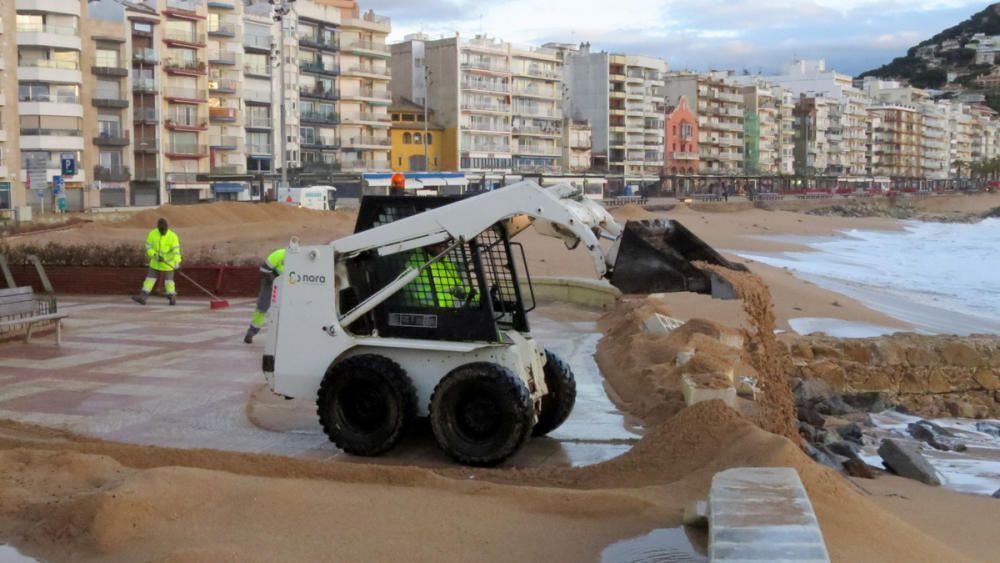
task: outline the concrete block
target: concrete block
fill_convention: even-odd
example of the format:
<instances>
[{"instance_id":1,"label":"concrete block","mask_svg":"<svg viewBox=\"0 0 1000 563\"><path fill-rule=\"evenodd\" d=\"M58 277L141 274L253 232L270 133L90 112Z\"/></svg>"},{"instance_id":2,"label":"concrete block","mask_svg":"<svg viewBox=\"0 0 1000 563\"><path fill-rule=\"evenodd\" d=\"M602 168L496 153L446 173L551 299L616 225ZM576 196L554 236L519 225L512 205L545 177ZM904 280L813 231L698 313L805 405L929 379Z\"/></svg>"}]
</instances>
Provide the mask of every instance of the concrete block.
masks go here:
<instances>
[{"instance_id":1,"label":"concrete block","mask_svg":"<svg viewBox=\"0 0 1000 563\"><path fill-rule=\"evenodd\" d=\"M708 386L698 381L704 376L692 375L687 375L682 378L681 388L687 407L705 401L720 399L732 408L736 408L736 389L731 386L722 387ZM717 377L725 377L723 374Z\"/></svg>"},{"instance_id":2,"label":"concrete block","mask_svg":"<svg viewBox=\"0 0 1000 563\"><path fill-rule=\"evenodd\" d=\"M705 500L691 502L685 506L683 517L683 525L703 528L707 528L708 524L708 502Z\"/></svg>"},{"instance_id":3,"label":"concrete block","mask_svg":"<svg viewBox=\"0 0 1000 563\"><path fill-rule=\"evenodd\" d=\"M756 401L760 390L757 386L757 382L756 378L747 376L736 376L735 384L736 384L737 395L748 399Z\"/></svg>"},{"instance_id":4,"label":"concrete block","mask_svg":"<svg viewBox=\"0 0 1000 563\"><path fill-rule=\"evenodd\" d=\"M757 561L780 562L829 562L830 560L820 528L807 494L795 470L791 468L737 468L720 472L713 477L709 498L709 562Z\"/></svg>"},{"instance_id":5,"label":"concrete block","mask_svg":"<svg viewBox=\"0 0 1000 563\"><path fill-rule=\"evenodd\" d=\"M659 334L666 334L671 332L684 324L684 321L670 317L658 313L654 313L644 321L644 331Z\"/></svg>"}]
</instances>

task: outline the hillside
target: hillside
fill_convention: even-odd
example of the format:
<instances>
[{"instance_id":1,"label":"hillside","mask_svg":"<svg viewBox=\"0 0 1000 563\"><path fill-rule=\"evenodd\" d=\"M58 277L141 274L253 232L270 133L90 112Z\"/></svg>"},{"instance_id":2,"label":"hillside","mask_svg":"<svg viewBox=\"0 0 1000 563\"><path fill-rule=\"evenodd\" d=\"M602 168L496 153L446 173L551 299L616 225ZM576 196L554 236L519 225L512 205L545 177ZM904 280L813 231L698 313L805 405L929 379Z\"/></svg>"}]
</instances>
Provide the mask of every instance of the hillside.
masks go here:
<instances>
[{"instance_id":1,"label":"hillside","mask_svg":"<svg viewBox=\"0 0 1000 563\"><path fill-rule=\"evenodd\" d=\"M1000 2L988 6L964 21L941 32L909 49L905 56L895 58L889 63L878 68L864 72L859 77L873 76L882 78L905 79L913 86L923 88L943 88L948 85L947 77L949 72L956 72L958 77L951 86L957 89L974 89L976 77L989 73L994 64L976 64L976 49L967 47L975 34L982 33L988 36L1000 35Z\"/></svg>"}]
</instances>

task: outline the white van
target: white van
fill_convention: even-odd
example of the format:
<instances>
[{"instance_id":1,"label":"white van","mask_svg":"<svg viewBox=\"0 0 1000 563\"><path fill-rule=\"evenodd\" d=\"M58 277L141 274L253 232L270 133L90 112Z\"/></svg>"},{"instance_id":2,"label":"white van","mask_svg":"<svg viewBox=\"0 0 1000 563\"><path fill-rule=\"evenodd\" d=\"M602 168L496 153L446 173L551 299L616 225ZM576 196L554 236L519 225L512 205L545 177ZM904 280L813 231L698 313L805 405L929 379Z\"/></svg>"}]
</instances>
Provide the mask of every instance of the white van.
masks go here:
<instances>
[{"instance_id":1,"label":"white van","mask_svg":"<svg viewBox=\"0 0 1000 563\"><path fill-rule=\"evenodd\" d=\"M335 209L337 198L337 190L334 186L317 185L319 186L296 187L278 188L278 201L287 205L318 210L331 210Z\"/></svg>"}]
</instances>

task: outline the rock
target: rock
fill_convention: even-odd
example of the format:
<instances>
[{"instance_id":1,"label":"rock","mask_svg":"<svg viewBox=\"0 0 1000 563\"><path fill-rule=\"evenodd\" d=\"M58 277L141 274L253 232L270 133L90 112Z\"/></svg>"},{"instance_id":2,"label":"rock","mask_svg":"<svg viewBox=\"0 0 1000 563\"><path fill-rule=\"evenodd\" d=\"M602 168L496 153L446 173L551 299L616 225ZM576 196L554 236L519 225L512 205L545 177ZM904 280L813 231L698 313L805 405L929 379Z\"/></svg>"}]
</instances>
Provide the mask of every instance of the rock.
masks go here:
<instances>
[{"instance_id":1,"label":"rock","mask_svg":"<svg viewBox=\"0 0 1000 563\"><path fill-rule=\"evenodd\" d=\"M984 368L982 368L977 370L973 376L973 378L983 389L990 390L995 390L1000 389L1000 376L991 370Z\"/></svg>"},{"instance_id":2,"label":"rock","mask_svg":"<svg viewBox=\"0 0 1000 563\"><path fill-rule=\"evenodd\" d=\"M797 425L798 432L801 437L808 442L815 442L817 438L817 429L812 425L802 421L799 421Z\"/></svg>"},{"instance_id":3,"label":"rock","mask_svg":"<svg viewBox=\"0 0 1000 563\"><path fill-rule=\"evenodd\" d=\"M934 469L919 451L913 447L892 439L884 439L877 451L886 466L897 474L901 476L917 480L926 484L936 486L940 485L940 481Z\"/></svg>"},{"instance_id":4,"label":"rock","mask_svg":"<svg viewBox=\"0 0 1000 563\"><path fill-rule=\"evenodd\" d=\"M867 412L881 412L892 407L887 394L879 391L869 391L850 394L844 394L840 396L845 403L854 409L861 410Z\"/></svg>"},{"instance_id":5,"label":"rock","mask_svg":"<svg viewBox=\"0 0 1000 563\"><path fill-rule=\"evenodd\" d=\"M864 389L870 391L881 391L895 388L893 381L889 375L882 370L872 372L862 383L856 385L855 388Z\"/></svg>"},{"instance_id":6,"label":"rock","mask_svg":"<svg viewBox=\"0 0 1000 563\"><path fill-rule=\"evenodd\" d=\"M852 361L863 364L870 364L875 353L871 344L863 341L846 340L843 345L843 349L845 357Z\"/></svg>"},{"instance_id":7,"label":"rock","mask_svg":"<svg viewBox=\"0 0 1000 563\"><path fill-rule=\"evenodd\" d=\"M976 430L983 433L990 435L994 437L1000 438L1000 423L992 421L978 421L976 424Z\"/></svg>"},{"instance_id":8,"label":"rock","mask_svg":"<svg viewBox=\"0 0 1000 563\"><path fill-rule=\"evenodd\" d=\"M844 419L857 424L865 428L870 428L874 426L872 419L870 414L865 412L854 412L852 413L846 413L843 417Z\"/></svg>"},{"instance_id":9,"label":"rock","mask_svg":"<svg viewBox=\"0 0 1000 563\"><path fill-rule=\"evenodd\" d=\"M961 451L960 446L964 451L964 445L955 442L948 437L954 437L953 433L929 421L922 420L917 422L908 424L907 429L908 433L914 438L924 442L936 449L943 451Z\"/></svg>"},{"instance_id":10,"label":"rock","mask_svg":"<svg viewBox=\"0 0 1000 563\"><path fill-rule=\"evenodd\" d=\"M944 406L952 417L963 418L975 418L976 412L975 407L967 402L963 401L947 401Z\"/></svg>"},{"instance_id":11,"label":"rock","mask_svg":"<svg viewBox=\"0 0 1000 563\"><path fill-rule=\"evenodd\" d=\"M812 378L806 379L796 378L791 381L791 386L796 405L806 405L813 399L830 395L831 391L830 387L825 380L817 378Z\"/></svg>"},{"instance_id":12,"label":"rock","mask_svg":"<svg viewBox=\"0 0 1000 563\"><path fill-rule=\"evenodd\" d=\"M824 359L811 363L809 366L815 376L827 382L833 389L843 389L847 384L847 379L845 370L839 363L829 360Z\"/></svg>"},{"instance_id":13,"label":"rock","mask_svg":"<svg viewBox=\"0 0 1000 563\"><path fill-rule=\"evenodd\" d=\"M850 442L844 441L836 441L826 446L830 452L850 459L857 458L860 448L856 445Z\"/></svg>"},{"instance_id":14,"label":"rock","mask_svg":"<svg viewBox=\"0 0 1000 563\"><path fill-rule=\"evenodd\" d=\"M940 373L934 370L927 378L927 391L934 394L941 394L953 391L951 383Z\"/></svg>"},{"instance_id":15,"label":"rock","mask_svg":"<svg viewBox=\"0 0 1000 563\"><path fill-rule=\"evenodd\" d=\"M819 463L838 470L842 468L841 462L837 460L837 456L831 452L827 451L825 447L817 447L810 443L806 443L804 446L804 451L815 461Z\"/></svg>"},{"instance_id":16,"label":"rock","mask_svg":"<svg viewBox=\"0 0 1000 563\"><path fill-rule=\"evenodd\" d=\"M894 342L886 340L881 340L874 343L874 352L876 357L880 363L889 366L899 366L905 364L905 352L899 345Z\"/></svg>"},{"instance_id":17,"label":"rock","mask_svg":"<svg viewBox=\"0 0 1000 563\"><path fill-rule=\"evenodd\" d=\"M842 466L847 474L853 477L868 479L874 479L875 475L873 469L868 464L857 458L852 458L843 462Z\"/></svg>"},{"instance_id":18,"label":"rock","mask_svg":"<svg viewBox=\"0 0 1000 563\"><path fill-rule=\"evenodd\" d=\"M916 367L924 367L933 365L938 363L939 359L936 353L928 349L920 347L912 347L906 349L905 355L907 363L911 366Z\"/></svg>"},{"instance_id":19,"label":"rock","mask_svg":"<svg viewBox=\"0 0 1000 563\"><path fill-rule=\"evenodd\" d=\"M799 420L821 429L825 424L825 420L822 415L813 408L807 407L796 407L798 421Z\"/></svg>"},{"instance_id":20,"label":"rock","mask_svg":"<svg viewBox=\"0 0 1000 563\"><path fill-rule=\"evenodd\" d=\"M993 493L992 496L994 498L1000 499L1000 489L999 489Z\"/></svg>"},{"instance_id":21,"label":"rock","mask_svg":"<svg viewBox=\"0 0 1000 563\"><path fill-rule=\"evenodd\" d=\"M967 368L974 367L980 364L982 359L980 353L973 347L963 343L957 342L950 342L941 347L941 356L945 363L952 366Z\"/></svg>"},{"instance_id":22,"label":"rock","mask_svg":"<svg viewBox=\"0 0 1000 563\"><path fill-rule=\"evenodd\" d=\"M791 355L805 359L813 359L814 355L811 346L807 343L803 341L795 341L791 347Z\"/></svg>"},{"instance_id":23,"label":"rock","mask_svg":"<svg viewBox=\"0 0 1000 563\"><path fill-rule=\"evenodd\" d=\"M836 432L845 440L848 440L860 444L862 440L862 428L856 423L850 423L836 428Z\"/></svg>"},{"instance_id":24,"label":"rock","mask_svg":"<svg viewBox=\"0 0 1000 563\"><path fill-rule=\"evenodd\" d=\"M821 414L826 415L844 415L854 410L848 405L837 395L832 395L827 397L821 397L813 400L812 407Z\"/></svg>"}]
</instances>

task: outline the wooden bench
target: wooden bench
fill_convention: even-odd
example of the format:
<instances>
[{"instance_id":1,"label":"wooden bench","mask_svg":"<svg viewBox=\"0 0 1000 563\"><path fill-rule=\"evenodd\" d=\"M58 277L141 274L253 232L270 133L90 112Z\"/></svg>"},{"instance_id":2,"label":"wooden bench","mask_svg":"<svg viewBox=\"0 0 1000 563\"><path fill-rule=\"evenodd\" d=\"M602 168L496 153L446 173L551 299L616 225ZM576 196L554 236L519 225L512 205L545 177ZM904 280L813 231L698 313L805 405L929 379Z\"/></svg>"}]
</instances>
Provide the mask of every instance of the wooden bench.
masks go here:
<instances>
[{"instance_id":1,"label":"wooden bench","mask_svg":"<svg viewBox=\"0 0 1000 563\"><path fill-rule=\"evenodd\" d=\"M69 315L58 312L55 297L36 298L31 287L15 287L7 289L0 289L0 330L22 326L26 327L25 343L30 343L34 325L38 323L54 322L56 328L55 339L56 345L61 345L61 329L62 319Z\"/></svg>"}]
</instances>

